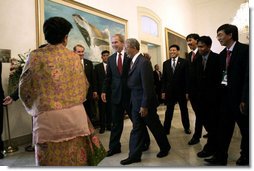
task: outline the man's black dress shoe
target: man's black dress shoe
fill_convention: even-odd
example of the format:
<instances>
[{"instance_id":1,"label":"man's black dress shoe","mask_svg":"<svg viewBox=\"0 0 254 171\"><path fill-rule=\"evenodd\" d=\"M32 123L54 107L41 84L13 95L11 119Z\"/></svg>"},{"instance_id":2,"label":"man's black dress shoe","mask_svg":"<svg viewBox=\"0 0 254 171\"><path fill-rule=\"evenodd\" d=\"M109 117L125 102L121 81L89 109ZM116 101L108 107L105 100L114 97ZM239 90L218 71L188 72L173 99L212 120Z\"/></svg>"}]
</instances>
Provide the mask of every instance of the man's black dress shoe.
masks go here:
<instances>
[{"instance_id":1,"label":"man's black dress shoe","mask_svg":"<svg viewBox=\"0 0 254 171\"><path fill-rule=\"evenodd\" d=\"M204 135L203 134L203 138L208 138L208 133Z\"/></svg>"},{"instance_id":2,"label":"man's black dress shoe","mask_svg":"<svg viewBox=\"0 0 254 171\"><path fill-rule=\"evenodd\" d=\"M249 158L245 156L241 155L243 156L239 156L241 157L236 161L236 165L243 166L248 166L249 164Z\"/></svg>"},{"instance_id":3,"label":"man's black dress shoe","mask_svg":"<svg viewBox=\"0 0 254 171\"><path fill-rule=\"evenodd\" d=\"M99 131L100 134L103 134L105 131L106 130L101 128Z\"/></svg>"},{"instance_id":4,"label":"man's black dress shoe","mask_svg":"<svg viewBox=\"0 0 254 171\"><path fill-rule=\"evenodd\" d=\"M212 152L203 150L197 153L197 155L198 157L203 158L212 156L214 153L215 152Z\"/></svg>"},{"instance_id":5,"label":"man's black dress shoe","mask_svg":"<svg viewBox=\"0 0 254 171\"><path fill-rule=\"evenodd\" d=\"M189 129L185 129L185 133L187 134L191 134L191 130Z\"/></svg>"},{"instance_id":6,"label":"man's black dress shoe","mask_svg":"<svg viewBox=\"0 0 254 171\"><path fill-rule=\"evenodd\" d=\"M213 157L208 159L205 159L203 160L209 163L208 165L220 166L224 166L227 165L227 159L218 158L214 156Z\"/></svg>"},{"instance_id":7,"label":"man's black dress shoe","mask_svg":"<svg viewBox=\"0 0 254 171\"><path fill-rule=\"evenodd\" d=\"M35 151L35 147L32 145L27 145L29 146L25 147L25 151L30 152L34 152Z\"/></svg>"},{"instance_id":8,"label":"man's black dress shoe","mask_svg":"<svg viewBox=\"0 0 254 171\"><path fill-rule=\"evenodd\" d=\"M119 149L117 150L109 150L107 153L107 157L113 156L114 154L121 153L121 150Z\"/></svg>"},{"instance_id":9,"label":"man's black dress shoe","mask_svg":"<svg viewBox=\"0 0 254 171\"><path fill-rule=\"evenodd\" d=\"M188 143L189 145L193 145L199 143L201 141L197 138L195 138L193 137Z\"/></svg>"},{"instance_id":10,"label":"man's black dress shoe","mask_svg":"<svg viewBox=\"0 0 254 171\"><path fill-rule=\"evenodd\" d=\"M142 151L147 151L149 149L149 145L147 144L145 144L142 149Z\"/></svg>"},{"instance_id":11,"label":"man's black dress shoe","mask_svg":"<svg viewBox=\"0 0 254 171\"><path fill-rule=\"evenodd\" d=\"M160 151L157 155L158 158L162 158L168 155L169 151L169 150L165 151Z\"/></svg>"},{"instance_id":12,"label":"man's black dress shoe","mask_svg":"<svg viewBox=\"0 0 254 171\"><path fill-rule=\"evenodd\" d=\"M0 153L0 159L3 159L4 157L4 155L1 151Z\"/></svg>"},{"instance_id":13,"label":"man's black dress shoe","mask_svg":"<svg viewBox=\"0 0 254 171\"><path fill-rule=\"evenodd\" d=\"M125 165L131 164L134 163L141 162L141 159L133 159L128 157L128 158L120 161L120 164Z\"/></svg>"}]
</instances>

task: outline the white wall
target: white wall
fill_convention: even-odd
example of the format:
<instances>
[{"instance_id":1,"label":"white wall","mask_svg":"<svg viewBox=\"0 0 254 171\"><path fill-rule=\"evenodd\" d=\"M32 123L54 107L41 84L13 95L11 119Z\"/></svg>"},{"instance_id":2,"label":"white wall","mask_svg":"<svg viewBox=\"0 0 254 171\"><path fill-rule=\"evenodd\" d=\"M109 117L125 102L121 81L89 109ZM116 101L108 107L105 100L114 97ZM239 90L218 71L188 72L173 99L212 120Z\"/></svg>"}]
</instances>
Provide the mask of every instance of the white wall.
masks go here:
<instances>
[{"instance_id":1,"label":"white wall","mask_svg":"<svg viewBox=\"0 0 254 171\"><path fill-rule=\"evenodd\" d=\"M9 0L0 0L0 21L1 25L0 30L0 49L11 49L11 57L16 57L17 59L17 54L26 52L30 49L34 49L36 46L35 18L35 0L25 0L21 1ZM11 137L17 137L22 135L26 135L31 133L31 118L25 111L19 100L8 107L9 111L9 116ZM3 63L2 76L2 81L5 93L7 96L7 89L10 63ZM6 115L4 115L4 132L2 136L4 140L7 139Z\"/></svg>"},{"instance_id":2,"label":"white wall","mask_svg":"<svg viewBox=\"0 0 254 171\"><path fill-rule=\"evenodd\" d=\"M244 0L192 0L127 0L109 0L105 1L97 0L77 0L77 1L128 20L128 37L138 38L138 28L137 7L145 7L150 9L161 18L162 23L163 43L161 48L165 49L165 43L164 28L166 27L185 36L190 33L195 32L199 33L201 35L210 35L213 40L213 48L215 52L219 52L222 48L218 43L216 39L216 30L219 25L230 22L235 14L239 6ZM36 16L35 11L35 0L24 0L20 1L14 0L0 0L0 21L1 25L0 30L0 49L11 49L12 53L12 57L17 57L17 54L26 52L30 49L36 48L36 31L35 20ZM11 135L13 138L31 133L31 118L24 110L20 102L14 102L9 108ZM6 91L9 72L9 64L4 64L2 81L5 89ZM3 139L7 139L6 128L5 124L5 130L3 135ZM164 50L162 55L162 63L165 59L165 50Z\"/></svg>"},{"instance_id":3,"label":"white wall","mask_svg":"<svg viewBox=\"0 0 254 171\"><path fill-rule=\"evenodd\" d=\"M194 30L192 31L199 33L201 37L201 35L207 35L211 37L213 42L212 49L215 52L219 53L224 47L222 47L219 43L216 38L217 34L216 32L218 27L222 25L222 24L229 23L229 24L232 22L237 10L240 6L240 4L245 2L245 0L212 0L214 1L206 0L197 0L195 4L195 9L196 13L195 20L194 24L196 25ZM246 39L241 38L240 41L245 42L246 42Z\"/></svg>"}]
</instances>

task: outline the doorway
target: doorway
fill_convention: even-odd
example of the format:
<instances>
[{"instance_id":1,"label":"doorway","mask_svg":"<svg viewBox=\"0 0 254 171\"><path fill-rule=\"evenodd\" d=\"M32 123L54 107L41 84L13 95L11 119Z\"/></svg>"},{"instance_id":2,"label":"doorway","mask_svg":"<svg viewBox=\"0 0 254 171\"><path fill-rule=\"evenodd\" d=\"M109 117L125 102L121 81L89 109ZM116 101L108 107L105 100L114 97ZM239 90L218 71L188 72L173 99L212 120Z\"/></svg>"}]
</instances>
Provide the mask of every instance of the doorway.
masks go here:
<instances>
[{"instance_id":1,"label":"doorway","mask_svg":"<svg viewBox=\"0 0 254 171\"><path fill-rule=\"evenodd\" d=\"M151 43L143 41L141 41L141 52L144 53L149 53L151 57L151 62L154 70L154 65L157 64L161 67L159 68L162 68L161 63L162 63L161 58L162 60L161 55L161 47L158 45Z\"/></svg>"}]
</instances>

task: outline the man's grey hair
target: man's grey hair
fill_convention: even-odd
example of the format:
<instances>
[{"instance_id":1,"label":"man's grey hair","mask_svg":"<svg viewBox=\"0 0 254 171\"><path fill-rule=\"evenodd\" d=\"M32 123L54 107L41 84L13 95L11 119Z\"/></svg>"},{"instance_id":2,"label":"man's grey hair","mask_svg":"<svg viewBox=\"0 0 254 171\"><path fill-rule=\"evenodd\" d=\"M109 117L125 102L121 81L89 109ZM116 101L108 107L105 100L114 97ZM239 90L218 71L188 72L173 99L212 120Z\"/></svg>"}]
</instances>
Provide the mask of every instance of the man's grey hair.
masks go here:
<instances>
[{"instance_id":1,"label":"man's grey hair","mask_svg":"<svg viewBox=\"0 0 254 171\"><path fill-rule=\"evenodd\" d=\"M130 45L130 47L137 49L139 52L140 48L140 44L137 39L133 38L130 38L128 39L124 42Z\"/></svg>"}]
</instances>

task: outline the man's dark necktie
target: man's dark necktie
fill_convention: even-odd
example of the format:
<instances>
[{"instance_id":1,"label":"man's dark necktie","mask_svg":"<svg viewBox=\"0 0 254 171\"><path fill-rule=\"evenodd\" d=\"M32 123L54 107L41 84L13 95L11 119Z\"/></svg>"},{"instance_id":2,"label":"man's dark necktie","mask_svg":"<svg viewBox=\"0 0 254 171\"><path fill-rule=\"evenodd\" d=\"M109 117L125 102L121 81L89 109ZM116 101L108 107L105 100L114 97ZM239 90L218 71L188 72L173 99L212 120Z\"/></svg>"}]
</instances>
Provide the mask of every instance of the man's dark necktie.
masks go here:
<instances>
[{"instance_id":1,"label":"man's dark necktie","mask_svg":"<svg viewBox=\"0 0 254 171\"><path fill-rule=\"evenodd\" d=\"M206 61L207 63L206 59L207 60L204 56L202 61L203 69L204 71L206 67Z\"/></svg>"},{"instance_id":2,"label":"man's dark necktie","mask_svg":"<svg viewBox=\"0 0 254 171\"><path fill-rule=\"evenodd\" d=\"M118 58L118 70L121 75L122 73L122 62L121 53L119 53Z\"/></svg>"},{"instance_id":3,"label":"man's dark necktie","mask_svg":"<svg viewBox=\"0 0 254 171\"><path fill-rule=\"evenodd\" d=\"M192 55L191 59L192 63L195 59L195 55L196 56L195 52L192 51Z\"/></svg>"},{"instance_id":4,"label":"man's dark necktie","mask_svg":"<svg viewBox=\"0 0 254 171\"><path fill-rule=\"evenodd\" d=\"M231 51L229 50L227 50L226 64L226 68L227 70L231 57Z\"/></svg>"},{"instance_id":5,"label":"man's dark necktie","mask_svg":"<svg viewBox=\"0 0 254 171\"><path fill-rule=\"evenodd\" d=\"M173 66L173 73L175 71L176 63L175 62L175 58L171 59L173 60L172 68Z\"/></svg>"}]
</instances>

